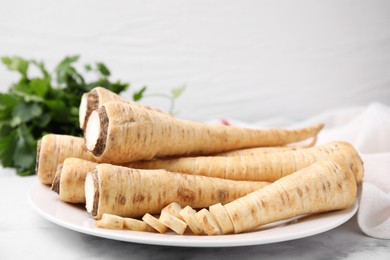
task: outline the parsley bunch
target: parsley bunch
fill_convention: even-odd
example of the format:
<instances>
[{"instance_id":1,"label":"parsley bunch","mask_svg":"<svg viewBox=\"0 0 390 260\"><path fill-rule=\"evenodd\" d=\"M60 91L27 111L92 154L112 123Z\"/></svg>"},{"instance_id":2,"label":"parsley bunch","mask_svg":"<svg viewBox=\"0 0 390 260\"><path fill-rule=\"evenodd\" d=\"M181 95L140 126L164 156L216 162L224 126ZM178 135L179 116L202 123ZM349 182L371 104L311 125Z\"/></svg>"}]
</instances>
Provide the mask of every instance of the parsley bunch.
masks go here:
<instances>
[{"instance_id":1,"label":"parsley bunch","mask_svg":"<svg viewBox=\"0 0 390 260\"><path fill-rule=\"evenodd\" d=\"M45 133L66 134L80 137L82 133L79 127L78 114L82 94L98 86L104 87L118 94L129 88L129 83L118 81L111 81L110 76L110 71L102 62L84 65L84 73L94 73L95 80L88 82L76 68L75 64L80 56L70 56L63 59L55 68L53 72L48 71L43 63L35 60L27 60L20 57L2 57L0 61L11 71L17 72L21 78L10 87L8 93L0 93L0 163L5 167L14 167L18 175L31 175L35 173L35 163L37 142ZM146 86L133 94L133 100L139 100L143 98ZM35 77L29 77L28 70L33 67L38 70L40 75ZM177 98L177 89L172 91L172 97Z\"/></svg>"}]
</instances>

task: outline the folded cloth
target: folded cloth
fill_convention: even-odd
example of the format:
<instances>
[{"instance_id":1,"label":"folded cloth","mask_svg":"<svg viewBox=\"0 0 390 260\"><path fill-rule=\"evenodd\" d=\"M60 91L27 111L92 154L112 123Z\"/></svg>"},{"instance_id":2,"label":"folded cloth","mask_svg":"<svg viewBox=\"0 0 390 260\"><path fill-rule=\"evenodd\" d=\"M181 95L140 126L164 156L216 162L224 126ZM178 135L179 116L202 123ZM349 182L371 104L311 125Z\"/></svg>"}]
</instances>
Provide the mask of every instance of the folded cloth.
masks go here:
<instances>
[{"instance_id":1,"label":"folded cloth","mask_svg":"<svg viewBox=\"0 0 390 260\"><path fill-rule=\"evenodd\" d=\"M303 121L297 123L291 124L291 120L286 120L282 118L267 120L248 125L234 120L229 121L225 120L223 124L229 124L247 127L279 127L287 125L292 128L317 123L325 123L325 128L319 133L317 144L322 144L335 141L346 141L352 144L357 149L361 156L364 163L365 173L362 186L362 192L360 198L358 216L358 223L362 231L366 234L373 237L385 239L390 239L390 107L379 103L373 103L365 107L346 108L331 110Z\"/></svg>"},{"instance_id":2,"label":"folded cloth","mask_svg":"<svg viewBox=\"0 0 390 260\"><path fill-rule=\"evenodd\" d=\"M318 144L340 140L347 141L353 144L360 154L364 163L365 173L362 186L362 191L359 205L358 218L358 223L363 233L373 237L385 239L390 239L390 107L378 103L374 103L360 111L356 111L352 114L342 110L336 111L323 115L325 123L334 122L331 124L327 125L323 132L319 135ZM322 119L320 115L316 120Z\"/></svg>"}]
</instances>

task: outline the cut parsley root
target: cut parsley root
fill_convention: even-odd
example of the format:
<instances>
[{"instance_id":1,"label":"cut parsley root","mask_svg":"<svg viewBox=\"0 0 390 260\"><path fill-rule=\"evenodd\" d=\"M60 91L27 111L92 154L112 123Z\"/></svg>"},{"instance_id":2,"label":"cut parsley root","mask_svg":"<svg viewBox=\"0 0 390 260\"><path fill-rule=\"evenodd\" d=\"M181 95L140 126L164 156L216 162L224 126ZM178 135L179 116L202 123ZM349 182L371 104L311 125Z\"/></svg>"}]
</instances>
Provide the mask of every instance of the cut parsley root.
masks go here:
<instances>
[{"instance_id":1,"label":"cut parsley root","mask_svg":"<svg viewBox=\"0 0 390 260\"><path fill-rule=\"evenodd\" d=\"M209 125L175 118L162 113L142 108L123 102L110 102L93 111L89 118L84 132L87 149L103 161L116 164L126 163L141 160L150 160L156 157L188 155L206 155L239 149L263 146L279 146L304 140L315 137L324 125L319 124L304 128L291 130L275 129L251 129L226 126Z\"/></svg>"},{"instance_id":2,"label":"cut parsley root","mask_svg":"<svg viewBox=\"0 0 390 260\"><path fill-rule=\"evenodd\" d=\"M166 225L165 225L157 218L148 213L146 213L142 218L143 221L155 230L159 232L159 233L163 233L167 232L168 228Z\"/></svg>"},{"instance_id":3,"label":"cut parsley root","mask_svg":"<svg viewBox=\"0 0 390 260\"><path fill-rule=\"evenodd\" d=\"M61 200L66 202L73 203L85 203L85 192L84 187L85 183L85 179L88 172L94 169L97 163L92 162L76 158L67 158L63 163L58 166L52 185L52 190L58 193Z\"/></svg>"},{"instance_id":4,"label":"cut parsley root","mask_svg":"<svg viewBox=\"0 0 390 260\"><path fill-rule=\"evenodd\" d=\"M187 224L190 229L194 234L198 235L205 234L201 225L198 221L196 217L196 211L189 206L186 206L185 208L180 211L180 216L181 214L182 218Z\"/></svg>"},{"instance_id":5,"label":"cut parsley root","mask_svg":"<svg viewBox=\"0 0 390 260\"><path fill-rule=\"evenodd\" d=\"M92 111L98 109L103 105L110 102L126 102L132 105L132 106L136 106L142 108L162 112L158 109L147 106L142 105L138 103L127 100L119 95L105 88L100 87L96 87L89 92L83 94L81 100L79 111L79 121L81 129L85 130L87 122Z\"/></svg>"},{"instance_id":6,"label":"cut parsley root","mask_svg":"<svg viewBox=\"0 0 390 260\"><path fill-rule=\"evenodd\" d=\"M47 134L38 142L37 153L36 168L36 172L38 176L40 181L44 184L51 185L53 181L58 165L64 162L65 159L72 157L86 160L95 162L96 160L94 156L89 152L85 149L84 144L83 138L65 135Z\"/></svg>"},{"instance_id":7,"label":"cut parsley root","mask_svg":"<svg viewBox=\"0 0 390 260\"><path fill-rule=\"evenodd\" d=\"M149 225L141 220L130 218L123 218L119 216L110 214L103 214L102 218L101 219L96 221L96 227L100 228L111 229L123 229L137 231L153 232L155 230Z\"/></svg>"},{"instance_id":8,"label":"cut parsley root","mask_svg":"<svg viewBox=\"0 0 390 260\"><path fill-rule=\"evenodd\" d=\"M293 150L289 150L281 152L269 153L244 156L218 156L196 157L184 157L182 158L136 162L129 164L133 167L143 169L165 169L169 171L227 179L235 180L258 181L266 181L273 182L285 176L310 165L320 160L331 159L348 163L355 175L358 183L361 183L363 176L363 163L358 153L353 146L345 142L334 142L327 144L309 148Z\"/></svg>"},{"instance_id":9,"label":"cut parsley root","mask_svg":"<svg viewBox=\"0 0 390 260\"><path fill-rule=\"evenodd\" d=\"M79 121L81 129L85 129L86 124L90 115L92 111L98 109L102 104L107 103L111 101L117 101L126 102L126 100L119 95L104 88L100 87L96 87L89 92L83 94L81 100L79 111Z\"/></svg>"},{"instance_id":10,"label":"cut parsley root","mask_svg":"<svg viewBox=\"0 0 390 260\"><path fill-rule=\"evenodd\" d=\"M234 228L229 216L225 209L221 203L219 203L209 207L209 211L217 223L220 229L222 234L227 234L233 232Z\"/></svg>"},{"instance_id":11,"label":"cut parsley root","mask_svg":"<svg viewBox=\"0 0 390 260\"><path fill-rule=\"evenodd\" d=\"M100 220L96 221L96 227L100 228L109 229L123 229L124 225L124 221L123 218L120 217L115 215L109 214L104 214Z\"/></svg>"},{"instance_id":12,"label":"cut parsley root","mask_svg":"<svg viewBox=\"0 0 390 260\"><path fill-rule=\"evenodd\" d=\"M105 164L98 164L95 169L87 174L85 185L86 208L93 218L100 219L104 213L115 214L124 217L139 217L147 213L153 214L160 213L162 209L170 203L176 201L179 205L184 206L190 205L191 207L198 208L208 207L219 202L224 204L270 184L266 182L258 182L236 181L168 172L164 170L141 170Z\"/></svg>"},{"instance_id":13,"label":"cut parsley root","mask_svg":"<svg viewBox=\"0 0 390 260\"><path fill-rule=\"evenodd\" d=\"M184 234L185 231L187 227L187 224L182 220L172 215L168 212L166 211L162 211L160 216L159 219L161 222L176 233L181 235Z\"/></svg>"},{"instance_id":14,"label":"cut parsley root","mask_svg":"<svg viewBox=\"0 0 390 260\"><path fill-rule=\"evenodd\" d=\"M216 235L247 232L266 224L306 214L311 214L343 209L352 205L356 201L357 187L354 175L348 165L341 164L329 160L315 163L308 167L282 178L267 186L224 205L219 204L211 205L208 211L205 207L197 212L188 206L179 213L183 216L183 221L173 216L166 210L161 212L161 216L157 218L147 213L142 219L161 233L165 233L169 228L179 234L183 234L187 226L196 234ZM112 219L112 223L106 223L106 226L112 226L115 230L117 227L118 217ZM98 223L105 222L105 213Z\"/></svg>"},{"instance_id":15,"label":"cut parsley root","mask_svg":"<svg viewBox=\"0 0 390 260\"><path fill-rule=\"evenodd\" d=\"M163 208L162 212L166 212L181 220L183 220L183 218L180 214L181 210L182 212L182 207L177 202L173 202Z\"/></svg>"}]
</instances>

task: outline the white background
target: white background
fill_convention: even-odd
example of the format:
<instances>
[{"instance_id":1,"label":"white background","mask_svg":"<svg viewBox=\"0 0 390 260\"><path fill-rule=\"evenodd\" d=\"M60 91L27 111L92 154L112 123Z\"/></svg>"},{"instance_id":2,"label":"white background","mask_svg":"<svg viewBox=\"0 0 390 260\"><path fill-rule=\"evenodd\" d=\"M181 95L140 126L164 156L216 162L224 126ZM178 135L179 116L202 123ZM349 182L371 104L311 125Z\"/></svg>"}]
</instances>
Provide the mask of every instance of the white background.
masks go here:
<instances>
[{"instance_id":1,"label":"white background","mask_svg":"<svg viewBox=\"0 0 390 260\"><path fill-rule=\"evenodd\" d=\"M113 78L132 82L132 91L146 84L151 92L168 93L171 88L185 84L187 89L177 103L178 116L198 120L209 120L223 117L251 121L272 117L286 117L292 119L302 119L326 110L354 105L361 106L375 101L390 104L390 1L368 0L275 1L257 0L215 0L187 1L179 0L157 1L134 1L72 0L64 1L38 0L32 1L22 0L2 1L0 3L0 55L20 55L24 57L44 60L51 69L65 55L82 54L82 63L104 61L114 73ZM15 77L0 65L0 90L4 92ZM149 98L143 102L168 109L168 102L162 99ZM124 96L131 97L131 91Z\"/></svg>"}]
</instances>

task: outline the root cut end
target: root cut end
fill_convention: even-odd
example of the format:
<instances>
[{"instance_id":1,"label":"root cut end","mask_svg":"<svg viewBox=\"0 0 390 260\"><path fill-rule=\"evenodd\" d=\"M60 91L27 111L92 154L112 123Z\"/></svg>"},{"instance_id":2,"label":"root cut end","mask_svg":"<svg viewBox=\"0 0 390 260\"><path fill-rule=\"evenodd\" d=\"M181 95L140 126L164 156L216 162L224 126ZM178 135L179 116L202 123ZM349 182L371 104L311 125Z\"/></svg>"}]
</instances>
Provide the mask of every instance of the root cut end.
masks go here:
<instances>
[{"instance_id":1,"label":"root cut end","mask_svg":"<svg viewBox=\"0 0 390 260\"><path fill-rule=\"evenodd\" d=\"M42 141L40 139L37 143L37 148L36 163L36 173L39 177L40 176L39 171L39 161L40 157L41 145Z\"/></svg>"},{"instance_id":2,"label":"root cut end","mask_svg":"<svg viewBox=\"0 0 390 260\"><path fill-rule=\"evenodd\" d=\"M93 111L99 108L99 97L96 90L92 90L91 92L86 93L82 95L82 97L79 109L79 118L80 128L84 130L85 130L88 120L92 112Z\"/></svg>"},{"instance_id":3,"label":"root cut end","mask_svg":"<svg viewBox=\"0 0 390 260\"><path fill-rule=\"evenodd\" d=\"M53 179L52 185L50 189L58 194L60 194L60 187L61 175L63 167L63 164L59 164L61 165L58 165L55 175Z\"/></svg>"},{"instance_id":4,"label":"root cut end","mask_svg":"<svg viewBox=\"0 0 390 260\"><path fill-rule=\"evenodd\" d=\"M95 170L88 173L85 180L85 188L86 208L87 212L91 214L91 216L95 218L97 216L99 197L99 185L98 181L97 170Z\"/></svg>"},{"instance_id":5,"label":"root cut end","mask_svg":"<svg viewBox=\"0 0 390 260\"><path fill-rule=\"evenodd\" d=\"M105 107L103 106L97 110L94 110L91 114L87 123L85 134L85 141L87 149L92 152L94 156L101 156L104 151L106 146L107 132L109 121L106 111Z\"/></svg>"}]
</instances>

